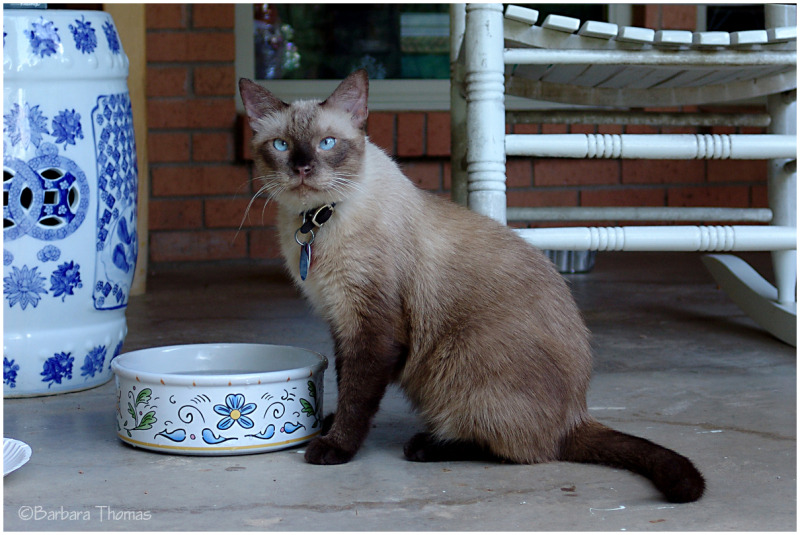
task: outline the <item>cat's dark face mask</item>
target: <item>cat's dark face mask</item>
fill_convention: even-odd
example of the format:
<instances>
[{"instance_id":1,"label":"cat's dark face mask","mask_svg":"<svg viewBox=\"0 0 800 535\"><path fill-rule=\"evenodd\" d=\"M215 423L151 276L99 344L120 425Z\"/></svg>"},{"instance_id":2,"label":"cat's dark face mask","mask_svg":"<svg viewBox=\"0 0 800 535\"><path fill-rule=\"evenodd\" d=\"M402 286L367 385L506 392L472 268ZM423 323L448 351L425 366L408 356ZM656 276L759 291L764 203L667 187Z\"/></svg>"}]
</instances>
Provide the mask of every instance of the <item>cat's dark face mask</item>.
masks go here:
<instances>
[{"instance_id":1,"label":"cat's dark face mask","mask_svg":"<svg viewBox=\"0 0 800 535\"><path fill-rule=\"evenodd\" d=\"M367 111L368 82L364 71L356 71L343 81L330 97L324 101L300 101L289 104L282 101L265 89L247 79L240 80L240 91L254 132L253 146L257 177L263 184L258 193L266 193L269 198L292 208L306 209L312 206L334 202L340 202L359 190L358 184L363 165Z\"/></svg>"}]
</instances>

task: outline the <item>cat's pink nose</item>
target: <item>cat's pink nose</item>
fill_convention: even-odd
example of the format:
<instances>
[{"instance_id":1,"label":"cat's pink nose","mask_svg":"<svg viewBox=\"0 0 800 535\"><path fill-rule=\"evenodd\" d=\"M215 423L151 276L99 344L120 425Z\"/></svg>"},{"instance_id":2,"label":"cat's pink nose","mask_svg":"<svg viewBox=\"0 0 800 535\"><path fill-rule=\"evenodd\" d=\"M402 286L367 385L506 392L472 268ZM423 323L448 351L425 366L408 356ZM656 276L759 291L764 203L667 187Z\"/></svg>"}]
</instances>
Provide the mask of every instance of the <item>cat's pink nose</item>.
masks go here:
<instances>
[{"instance_id":1,"label":"cat's pink nose","mask_svg":"<svg viewBox=\"0 0 800 535\"><path fill-rule=\"evenodd\" d=\"M304 178L308 176L312 172L313 168L311 165L303 165L299 166L296 166L294 170L297 175L302 178Z\"/></svg>"}]
</instances>

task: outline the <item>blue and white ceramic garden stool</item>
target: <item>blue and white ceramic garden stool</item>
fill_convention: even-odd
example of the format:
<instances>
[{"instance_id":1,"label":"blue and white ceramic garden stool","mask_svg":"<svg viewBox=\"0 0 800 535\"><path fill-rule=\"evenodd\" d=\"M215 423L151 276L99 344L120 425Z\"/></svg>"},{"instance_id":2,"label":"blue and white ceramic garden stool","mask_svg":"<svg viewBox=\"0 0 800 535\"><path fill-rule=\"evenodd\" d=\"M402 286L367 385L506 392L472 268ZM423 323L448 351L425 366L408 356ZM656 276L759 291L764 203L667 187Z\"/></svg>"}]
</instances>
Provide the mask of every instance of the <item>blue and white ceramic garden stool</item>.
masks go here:
<instances>
[{"instance_id":1,"label":"blue and white ceramic garden stool","mask_svg":"<svg viewBox=\"0 0 800 535\"><path fill-rule=\"evenodd\" d=\"M128 63L111 16L100 11L32 10L3 10L3 97L4 229L3 233L4 397L56 394L98 386L111 378L110 361L119 353L126 333L125 312L137 257L137 166L130 100L127 87Z\"/></svg>"}]
</instances>

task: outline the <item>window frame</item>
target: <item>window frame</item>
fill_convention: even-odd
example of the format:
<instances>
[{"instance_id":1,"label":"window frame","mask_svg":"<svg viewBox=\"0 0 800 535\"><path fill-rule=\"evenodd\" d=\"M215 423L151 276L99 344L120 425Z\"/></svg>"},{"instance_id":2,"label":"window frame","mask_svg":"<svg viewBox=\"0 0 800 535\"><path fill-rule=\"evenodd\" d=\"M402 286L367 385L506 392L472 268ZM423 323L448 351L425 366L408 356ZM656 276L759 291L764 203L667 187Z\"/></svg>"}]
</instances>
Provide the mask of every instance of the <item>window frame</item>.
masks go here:
<instances>
[{"instance_id":1,"label":"window frame","mask_svg":"<svg viewBox=\"0 0 800 535\"><path fill-rule=\"evenodd\" d=\"M708 19L708 4L699 4L697 8L696 27L696 31L701 32L708 31L707 27ZM764 7L766 5L756 2L746 2L742 3L724 3L714 4L718 7L723 6L743 6L748 5Z\"/></svg>"},{"instance_id":2,"label":"window frame","mask_svg":"<svg viewBox=\"0 0 800 535\"><path fill-rule=\"evenodd\" d=\"M305 99L319 99L334 92L340 80L254 80L255 74L253 36L253 4L244 4L236 3L235 8L235 31L236 47L235 70L237 84L240 77L248 78L267 88L277 96L286 101ZM389 79L389 80L370 80L370 109L374 111L450 111L450 81L446 79ZM563 104L512 97L507 97L506 109L513 110L564 108ZM632 8L630 4L609 4L609 20L620 25L630 25ZM240 99L237 99L237 111L243 113L244 109Z\"/></svg>"}]
</instances>

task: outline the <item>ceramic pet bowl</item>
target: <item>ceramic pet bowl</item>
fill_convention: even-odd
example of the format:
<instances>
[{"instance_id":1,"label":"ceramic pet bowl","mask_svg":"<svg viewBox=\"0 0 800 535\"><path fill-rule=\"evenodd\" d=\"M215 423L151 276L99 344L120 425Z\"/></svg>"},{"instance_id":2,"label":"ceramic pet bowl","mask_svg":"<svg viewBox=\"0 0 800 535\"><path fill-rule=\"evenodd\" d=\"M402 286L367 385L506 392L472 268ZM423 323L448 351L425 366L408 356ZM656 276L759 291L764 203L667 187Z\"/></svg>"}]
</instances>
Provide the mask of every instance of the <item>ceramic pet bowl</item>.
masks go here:
<instances>
[{"instance_id":1,"label":"ceramic pet bowl","mask_svg":"<svg viewBox=\"0 0 800 535\"><path fill-rule=\"evenodd\" d=\"M199 344L151 348L122 354L111 363L117 386L117 433L120 439L131 445L161 452L194 455L228 455L257 453L287 448L309 440L321 432L324 371L328 360L322 355L297 347L254 344Z\"/></svg>"}]
</instances>

